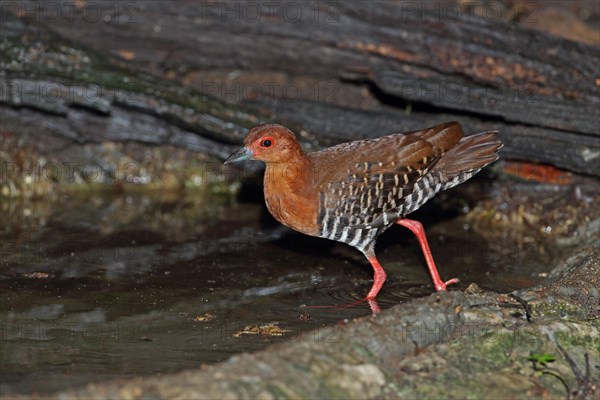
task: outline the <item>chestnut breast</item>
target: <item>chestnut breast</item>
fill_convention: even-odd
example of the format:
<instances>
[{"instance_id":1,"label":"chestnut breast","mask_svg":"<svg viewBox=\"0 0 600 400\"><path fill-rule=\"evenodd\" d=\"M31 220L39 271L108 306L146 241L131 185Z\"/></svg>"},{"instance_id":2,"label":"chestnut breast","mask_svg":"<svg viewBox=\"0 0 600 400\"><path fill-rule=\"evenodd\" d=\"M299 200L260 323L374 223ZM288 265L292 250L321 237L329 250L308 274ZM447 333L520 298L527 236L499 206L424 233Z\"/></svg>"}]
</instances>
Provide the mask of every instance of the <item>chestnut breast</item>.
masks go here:
<instances>
[{"instance_id":1,"label":"chestnut breast","mask_svg":"<svg viewBox=\"0 0 600 400\"><path fill-rule=\"evenodd\" d=\"M309 160L298 160L288 163L267 163L264 180L264 192L266 205L269 211L277 221L297 231L313 236L319 236L319 229L317 221L319 202L319 194L312 178L312 170Z\"/></svg>"}]
</instances>

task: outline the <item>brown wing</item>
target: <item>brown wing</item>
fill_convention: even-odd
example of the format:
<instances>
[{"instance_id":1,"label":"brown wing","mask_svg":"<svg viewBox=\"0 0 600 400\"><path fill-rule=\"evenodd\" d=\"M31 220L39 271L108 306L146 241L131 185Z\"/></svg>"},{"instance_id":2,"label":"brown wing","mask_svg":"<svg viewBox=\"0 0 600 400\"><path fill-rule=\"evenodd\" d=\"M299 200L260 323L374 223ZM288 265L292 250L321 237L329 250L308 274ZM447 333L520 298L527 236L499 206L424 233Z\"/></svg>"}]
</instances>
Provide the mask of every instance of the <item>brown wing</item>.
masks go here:
<instances>
[{"instance_id":1,"label":"brown wing","mask_svg":"<svg viewBox=\"0 0 600 400\"><path fill-rule=\"evenodd\" d=\"M459 123L451 122L423 130L404 134L395 134L375 139L345 143L311 155L316 162L318 182L321 194L319 219L322 226L346 226L356 228L375 228L386 225L396 219L403 206L404 199L413 193L414 185L436 165L442 155L457 144L463 135Z\"/></svg>"}]
</instances>

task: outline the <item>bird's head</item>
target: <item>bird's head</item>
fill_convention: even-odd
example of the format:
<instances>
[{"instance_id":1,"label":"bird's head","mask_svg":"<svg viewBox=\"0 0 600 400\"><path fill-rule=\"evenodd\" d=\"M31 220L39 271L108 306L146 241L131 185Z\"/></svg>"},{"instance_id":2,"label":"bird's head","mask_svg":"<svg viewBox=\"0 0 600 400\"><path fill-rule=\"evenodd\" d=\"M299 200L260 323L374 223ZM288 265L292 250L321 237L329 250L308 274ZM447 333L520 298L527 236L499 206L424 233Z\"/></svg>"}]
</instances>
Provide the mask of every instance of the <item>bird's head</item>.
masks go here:
<instances>
[{"instance_id":1,"label":"bird's head","mask_svg":"<svg viewBox=\"0 0 600 400\"><path fill-rule=\"evenodd\" d=\"M282 125L274 124L265 124L254 127L247 135L244 139L244 146L230 156L225 162L225 164L246 160L260 160L269 163L280 163L293 161L295 157L302 154L302 150L296 139L295 134Z\"/></svg>"}]
</instances>

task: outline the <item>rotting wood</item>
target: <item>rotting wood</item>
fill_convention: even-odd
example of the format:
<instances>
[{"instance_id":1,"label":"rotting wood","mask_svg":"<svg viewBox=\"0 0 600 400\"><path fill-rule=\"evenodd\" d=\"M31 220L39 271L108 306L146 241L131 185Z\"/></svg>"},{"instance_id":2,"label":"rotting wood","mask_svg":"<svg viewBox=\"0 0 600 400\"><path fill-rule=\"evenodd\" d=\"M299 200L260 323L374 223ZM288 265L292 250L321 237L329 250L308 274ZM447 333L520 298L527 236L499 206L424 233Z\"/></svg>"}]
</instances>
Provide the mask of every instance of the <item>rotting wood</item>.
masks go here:
<instances>
[{"instance_id":1,"label":"rotting wood","mask_svg":"<svg viewBox=\"0 0 600 400\"><path fill-rule=\"evenodd\" d=\"M21 117L40 121L40 137L64 135L64 140L138 140L153 145L168 143L224 158L234 143L238 143L251 125L271 119L308 131L309 147L316 148L344 140L420 128L445 120L460 120L468 133L492 129L499 130L506 145L502 154L507 158L551 164L575 172L600 176L600 113L596 112L600 104L600 57L596 47L489 20L438 19L426 13L409 11L389 2L368 3L360 2L330 2L317 8L311 3L293 3L302 10L298 19L274 18L263 24L242 18L234 24L226 21L234 15L185 4L154 2L132 3L135 21L96 22L93 26L76 12L69 20L46 21L26 15L20 20L4 15L3 42L13 44L1 51L22 51L28 56L25 68L12 68L10 63L3 64L2 88L6 92L16 81L22 88L59 79L69 88L96 83L113 97L92 102L68 102L63 104L2 97L3 114L15 127ZM282 99L233 107L172 82L148 78L143 72L159 74L174 70L176 78L217 68L274 72L338 80L357 85L367 84L383 107L363 110L338 106L317 97L314 102ZM93 54L86 47L107 58L98 72L106 79L98 81L98 76L83 78L66 55L83 59ZM162 136L133 122L148 113L170 133ZM63 50L63 63L57 62L47 69L43 52ZM107 132L97 128L111 126L117 116L133 123L119 131ZM46 29L70 40L59 44L52 35L49 43L43 42ZM125 77L145 83L114 86L112 78ZM97 4L104 16L117 5L113 1ZM115 94L135 97L139 102L134 104L121 101ZM42 37L42 48L30 37ZM79 123L84 131L72 132ZM17 6L32 2L9 2ZM404 112L407 105L414 110L410 113ZM132 132L134 125L143 131Z\"/></svg>"}]
</instances>

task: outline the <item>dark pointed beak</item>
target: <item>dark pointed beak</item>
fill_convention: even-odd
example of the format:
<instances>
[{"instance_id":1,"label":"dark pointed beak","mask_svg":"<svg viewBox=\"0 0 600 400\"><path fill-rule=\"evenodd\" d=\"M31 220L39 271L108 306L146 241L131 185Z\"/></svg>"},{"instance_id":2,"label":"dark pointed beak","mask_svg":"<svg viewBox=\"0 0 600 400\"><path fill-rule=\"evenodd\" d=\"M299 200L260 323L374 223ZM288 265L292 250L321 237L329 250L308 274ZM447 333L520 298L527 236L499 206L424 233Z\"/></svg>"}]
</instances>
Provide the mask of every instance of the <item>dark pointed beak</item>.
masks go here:
<instances>
[{"instance_id":1,"label":"dark pointed beak","mask_svg":"<svg viewBox=\"0 0 600 400\"><path fill-rule=\"evenodd\" d=\"M239 149L225 160L224 164L227 164L250 159L253 157L253 153L249 148L245 147L242 147Z\"/></svg>"}]
</instances>

